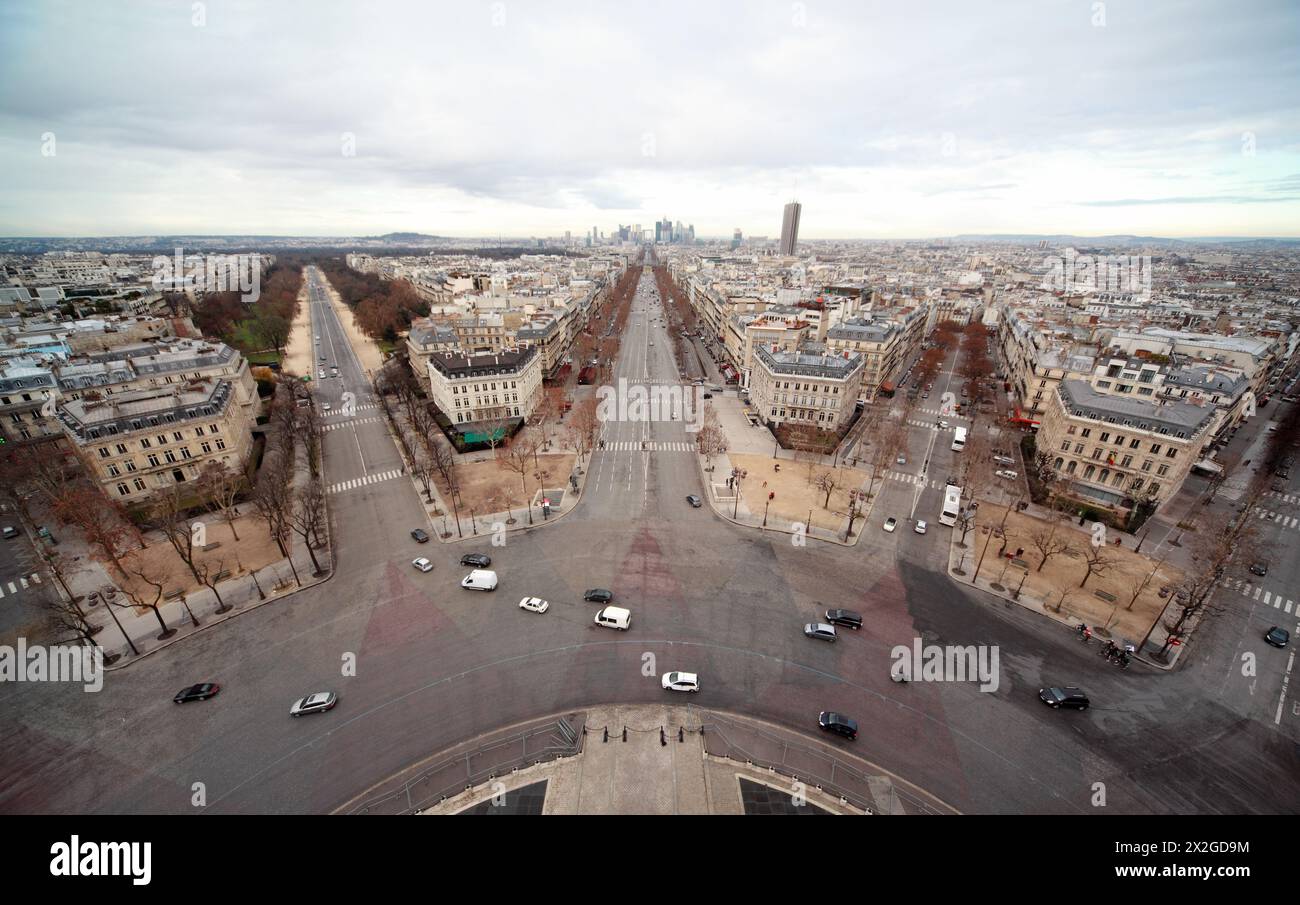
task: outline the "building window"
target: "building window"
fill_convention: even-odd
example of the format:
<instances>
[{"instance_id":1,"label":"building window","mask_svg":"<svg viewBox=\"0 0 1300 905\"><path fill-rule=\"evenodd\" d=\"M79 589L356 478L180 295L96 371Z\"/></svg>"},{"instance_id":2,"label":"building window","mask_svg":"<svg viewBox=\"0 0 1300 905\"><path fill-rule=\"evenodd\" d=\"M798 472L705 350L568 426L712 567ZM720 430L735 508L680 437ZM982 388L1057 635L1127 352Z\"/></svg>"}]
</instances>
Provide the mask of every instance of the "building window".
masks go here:
<instances>
[{"instance_id":1,"label":"building window","mask_svg":"<svg viewBox=\"0 0 1300 905\"><path fill-rule=\"evenodd\" d=\"M156 454L150 454L147 458L150 466L157 467L161 464Z\"/></svg>"},{"instance_id":2,"label":"building window","mask_svg":"<svg viewBox=\"0 0 1300 905\"><path fill-rule=\"evenodd\" d=\"M123 483L117 484L117 489L120 495L124 496L129 495L130 489L127 484Z\"/></svg>"},{"instance_id":3,"label":"building window","mask_svg":"<svg viewBox=\"0 0 1300 905\"><path fill-rule=\"evenodd\" d=\"M220 439L216 439L216 448L219 450L225 450L226 446L224 440Z\"/></svg>"},{"instance_id":4,"label":"building window","mask_svg":"<svg viewBox=\"0 0 1300 905\"><path fill-rule=\"evenodd\" d=\"M105 447L106 448L99 448L98 453L101 458L107 458L111 455L109 449Z\"/></svg>"},{"instance_id":5,"label":"building window","mask_svg":"<svg viewBox=\"0 0 1300 905\"><path fill-rule=\"evenodd\" d=\"M138 477L134 479L133 483L135 487L138 491L144 491L146 487L145 483L142 478Z\"/></svg>"},{"instance_id":6,"label":"building window","mask_svg":"<svg viewBox=\"0 0 1300 905\"><path fill-rule=\"evenodd\" d=\"M110 476L120 476L120 470L116 464L110 464L108 467L108 472Z\"/></svg>"}]
</instances>

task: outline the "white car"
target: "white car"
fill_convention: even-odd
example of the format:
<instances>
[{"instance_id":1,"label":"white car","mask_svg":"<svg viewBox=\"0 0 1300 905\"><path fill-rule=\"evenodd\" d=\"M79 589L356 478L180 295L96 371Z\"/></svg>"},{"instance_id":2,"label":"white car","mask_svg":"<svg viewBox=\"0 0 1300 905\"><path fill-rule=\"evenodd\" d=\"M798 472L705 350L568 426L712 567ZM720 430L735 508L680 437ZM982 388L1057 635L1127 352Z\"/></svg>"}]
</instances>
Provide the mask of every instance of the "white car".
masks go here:
<instances>
[{"instance_id":1,"label":"white car","mask_svg":"<svg viewBox=\"0 0 1300 905\"><path fill-rule=\"evenodd\" d=\"M927 530L927 525L926 521L922 520L918 520L916 524L914 529L916 533L921 534L925 534Z\"/></svg>"},{"instance_id":2,"label":"white car","mask_svg":"<svg viewBox=\"0 0 1300 905\"><path fill-rule=\"evenodd\" d=\"M699 692L698 676L692 673L678 672L670 672L662 675L661 684L663 689L684 692Z\"/></svg>"},{"instance_id":3,"label":"white car","mask_svg":"<svg viewBox=\"0 0 1300 905\"><path fill-rule=\"evenodd\" d=\"M995 472L996 476L1006 479L1014 479L1018 478L1018 474L1015 470L1003 469Z\"/></svg>"},{"instance_id":4,"label":"white car","mask_svg":"<svg viewBox=\"0 0 1300 905\"><path fill-rule=\"evenodd\" d=\"M940 420L937 422L940 429L949 429L949 423L945 420Z\"/></svg>"},{"instance_id":5,"label":"white car","mask_svg":"<svg viewBox=\"0 0 1300 905\"><path fill-rule=\"evenodd\" d=\"M337 695L331 691L312 694L296 701L291 707L290 715L295 717L307 714L324 712L333 708L337 702Z\"/></svg>"},{"instance_id":6,"label":"white car","mask_svg":"<svg viewBox=\"0 0 1300 905\"><path fill-rule=\"evenodd\" d=\"M322 412L330 412L332 408L331 404L327 403L322 403Z\"/></svg>"},{"instance_id":7,"label":"white car","mask_svg":"<svg viewBox=\"0 0 1300 905\"><path fill-rule=\"evenodd\" d=\"M326 374L325 373L324 369L319 369L318 372L318 378L321 379L325 379Z\"/></svg>"},{"instance_id":8,"label":"white car","mask_svg":"<svg viewBox=\"0 0 1300 905\"><path fill-rule=\"evenodd\" d=\"M413 560L412 565L421 572L427 572L432 571L433 565L429 559L421 557Z\"/></svg>"},{"instance_id":9,"label":"white car","mask_svg":"<svg viewBox=\"0 0 1300 905\"><path fill-rule=\"evenodd\" d=\"M886 532L894 532L897 526L897 519L893 517L889 517L884 523L883 527Z\"/></svg>"},{"instance_id":10,"label":"white car","mask_svg":"<svg viewBox=\"0 0 1300 905\"><path fill-rule=\"evenodd\" d=\"M548 610L549 606L548 602L539 598L533 597L525 597L520 601L519 608L536 613L544 613Z\"/></svg>"}]
</instances>

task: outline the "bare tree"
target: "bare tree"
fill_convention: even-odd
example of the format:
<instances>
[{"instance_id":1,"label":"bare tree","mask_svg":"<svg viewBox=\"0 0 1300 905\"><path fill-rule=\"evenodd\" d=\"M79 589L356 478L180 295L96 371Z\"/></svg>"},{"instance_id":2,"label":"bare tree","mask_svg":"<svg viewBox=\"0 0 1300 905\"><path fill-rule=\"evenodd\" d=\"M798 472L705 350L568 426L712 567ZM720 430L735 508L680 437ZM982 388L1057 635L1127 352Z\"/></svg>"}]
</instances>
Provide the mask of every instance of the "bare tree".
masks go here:
<instances>
[{"instance_id":1,"label":"bare tree","mask_svg":"<svg viewBox=\"0 0 1300 905\"><path fill-rule=\"evenodd\" d=\"M293 530L302 538L311 559L315 576L322 575L322 570L314 552L314 543L319 544L319 535L325 516L325 508L324 504L325 492L322 483L317 479L312 479L299 489L295 497L295 502L290 519Z\"/></svg>"},{"instance_id":2,"label":"bare tree","mask_svg":"<svg viewBox=\"0 0 1300 905\"><path fill-rule=\"evenodd\" d=\"M161 630L156 640L165 640L176 634L176 630L167 626L161 614L159 605L164 595L164 585L143 570L143 566L130 569L130 574L149 586L150 592L139 591L128 581L123 584L122 590L134 606L150 609L157 620ZM126 608L126 606L111 599L105 604Z\"/></svg>"},{"instance_id":3,"label":"bare tree","mask_svg":"<svg viewBox=\"0 0 1300 905\"><path fill-rule=\"evenodd\" d=\"M1093 574L1103 575L1115 564L1115 560L1108 554L1104 545L1097 545L1089 544L1079 555L1085 561L1086 572L1079 586L1082 589Z\"/></svg>"},{"instance_id":4,"label":"bare tree","mask_svg":"<svg viewBox=\"0 0 1300 905\"><path fill-rule=\"evenodd\" d=\"M704 455L707 464L711 469L713 458L726 452L728 444L726 435L720 424L717 414L712 405L706 405L704 412L704 423L696 434L696 446L700 454Z\"/></svg>"},{"instance_id":5,"label":"bare tree","mask_svg":"<svg viewBox=\"0 0 1300 905\"><path fill-rule=\"evenodd\" d=\"M1164 557L1154 563L1151 569L1145 574L1143 578L1135 587L1129 601L1126 606L1125 609L1131 611L1138 598L1146 589L1154 579L1159 572L1164 563Z\"/></svg>"},{"instance_id":6,"label":"bare tree","mask_svg":"<svg viewBox=\"0 0 1300 905\"><path fill-rule=\"evenodd\" d=\"M235 541L239 540L236 528L236 516L238 498L245 485L246 463L242 463L238 469L232 469L224 464L213 461L206 464L200 475L199 482L201 496L208 510L221 516L228 526Z\"/></svg>"},{"instance_id":7,"label":"bare tree","mask_svg":"<svg viewBox=\"0 0 1300 905\"><path fill-rule=\"evenodd\" d=\"M427 451L422 449L412 451L411 462L412 474L420 481L428 503L432 503L432 486L434 477L437 473L437 469Z\"/></svg>"},{"instance_id":8,"label":"bare tree","mask_svg":"<svg viewBox=\"0 0 1300 905\"><path fill-rule=\"evenodd\" d=\"M54 503L53 512L62 523L76 526L89 544L108 559L123 578L127 575L122 558L134 542L140 542L139 532L129 520L121 506L104 495L102 489L87 482L80 482L68 487Z\"/></svg>"},{"instance_id":9,"label":"bare tree","mask_svg":"<svg viewBox=\"0 0 1300 905\"><path fill-rule=\"evenodd\" d=\"M517 440L503 447L497 458L498 463L506 469L519 475L521 479L522 493L529 512L529 523L532 524L531 506L527 486L527 475L534 467L532 461L532 450L526 442Z\"/></svg>"},{"instance_id":10,"label":"bare tree","mask_svg":"<svg viewBox=\"0 0 1300 905\"><path fill-rule=\"evenodd\" d=\"M151 509L151 516L179 558L188 569L197 583L200 579L195 560L197 554L206 542L206 525L200 520L191 518L185 508L179 485L174 485L157 497Z\"/></svg>"},{"instance_id":11,"label":"bare tree","mask_svg":"<svg viewBox=\"0 0 1300 905\"><path fill-rule=\"evenodd\" d=\"M1048 525L1032 530L1029 534L1030 543L1037 549L1040 555L1040 562L1035 571L1040 573L1048 560L1058 554L1074 555L1073 547L1068 536L1060 534L1059 530L1062 520L1059 514L1054 513L1049 516Z\"/></svg>"},{"instance_id":12,"label":"bare tree","mask_svg":"<svg viewBox=\"0 0 1300 905\"><path fill-rule=\"evenodd\" d=\"M819 475L815 481L815 486L825 494L823 506L824 509L829 509L829 501L831 495L839 483L839 475L833 471L826 471Z\"/></svg>"},{"instance_id":13,"label":"bare tree","mask_svg":"<svg viewBox=\"0 0 1300 905\"><path fill-rule=\"evenodd\" d=\"M597 403L594 398L587 398L578 402L572 410L569 431L580 459L586 456L595 447L601 424L598 414Z\"/></svg>"}]
</instances>

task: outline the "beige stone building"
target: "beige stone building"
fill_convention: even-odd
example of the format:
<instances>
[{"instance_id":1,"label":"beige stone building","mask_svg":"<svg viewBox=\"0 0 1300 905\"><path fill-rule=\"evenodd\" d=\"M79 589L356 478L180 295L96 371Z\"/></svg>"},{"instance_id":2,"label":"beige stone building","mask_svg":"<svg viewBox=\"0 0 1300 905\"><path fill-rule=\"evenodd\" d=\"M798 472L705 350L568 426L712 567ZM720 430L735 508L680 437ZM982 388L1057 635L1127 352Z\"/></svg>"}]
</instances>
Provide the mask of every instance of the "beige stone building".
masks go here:
<instances>
[{"instance_id":1,"label":"beige stone building","mask_svg":"<svg viewBox=\"0 0 1300 905\"><path fill-rule=\"evenodd\" d=\"M469 424L517 417L527 419L538 406L542 393L541 357L536 346L500 352L472 354L438 352L430 355L428 368L432 400L454 425L462 428Z\"/></svg>"},{"instance_id":2,"label":"beige stone building","mask_svg":"<svg viewBox=\"0 0 1300 905\"><path fill-rule=\"evenodd\" d=\"M1149 498L1160 504L1176 494L1192 465L1201 457L1225 413L1211 403L1160 402L1099 391L1084 380L1061 380L1043 414L1036 442L1038 451L1049 456L1053 468L1074 493L1111 508L1130 508L1133 500Z\"/></svg>"},{"instance_id":3,"label":"beige stone building","mask_svg":"<svg viewBox=\"0 0 1300 905\"><path fill-rule=\"evenodd\" d=\"M229 380L205 378L164 387L126 391L98 399L83 397L60 405L58 416L69 439L87 469L103 487L108 496L132 507L148 503L155 495L174 486L196 480L207 463L216 462L239 469L252 449L251 420L238 401L236 384Z\"/></svg>"},{"instance_id":4,"label":"beige stone building","mask_svg":"<svg viewBox=\"0 0 1300 905\"><path fill-rule=\"evenodd\" d=\"M801 353L758 347L754 352L750 391L753 407L765 423L779 424L787 422L828 431L838 430L852 417L859 394L863 370L862 357L852 352L834 355Z\"/></svg>"}]
</instances>

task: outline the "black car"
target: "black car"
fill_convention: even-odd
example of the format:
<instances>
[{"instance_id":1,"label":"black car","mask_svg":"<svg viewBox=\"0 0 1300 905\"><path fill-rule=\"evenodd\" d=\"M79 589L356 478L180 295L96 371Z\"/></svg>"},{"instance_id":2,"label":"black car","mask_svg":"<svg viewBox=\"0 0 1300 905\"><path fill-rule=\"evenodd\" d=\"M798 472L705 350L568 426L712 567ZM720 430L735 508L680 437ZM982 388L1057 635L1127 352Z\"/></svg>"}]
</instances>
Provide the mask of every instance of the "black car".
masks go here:
<instances>
[{"instance_id":1,"label":"black car","mask_svg":"<svg viewBox=\"0 0 1300 905\"><path fill-rule=\"evenodd\" d=\"M1090 703L1089 699L1080 688L1071 686L1065 687L1051 687L1040 689L1039 696L1042 701L1055 709L1062 707L1070 707L1081 710L1087 709Z\"/></svg>"},{"instance_id":2,"label":"black car","mask_svg":"<svg viewBox=\"0 0 1300 905\"><path fill-rule=\"evenodd\" d=\"M602 604L611 602L614 596L611 590L596 588L585 591L584 601L603 603Z\"/></svg>"},{"instance_id":3,"label":"black car","mask_svg":"<svg viewBox=\"0 0 1300 905\"><path fill-rule=\"evenodd\" d=\"M703 505L700 497L693 495L687 495L686 500L688 504L695 508L699 508Z\"/></svg>"},{"instance_id":4,"label":"black car","mask_svg":"<svg viewBox=\"0 0 1300 905\"><path fill-rule=\"evenodd\" d=\"M861 629L862 625L862 616L857 612L845 609L828 609L825 613L825 618L828 623L835 625L847 627L857 630Z\"/></svg>"},{"instance_id":5,"label":"black car","mask_svg":"<svg viewBox=\"0 0 1300 905\"><path fill-rule=\"evenodd\" d=\"M461 557L460 561L460 565L465 566L472 566L478 568L486 568L491 565L491 559L488 555L479 553L469 553Z\"/></svg>"},{"instance_id":6,"label":"black car","mask_svg":"<svg viewBox=\"0 0 1300 905\"><path fill-rule=\"evenodd\" d=\"M208 699L216 695L220 689L220 685L213 683L199 683L183 689L174 696L174 703L181 704L193 701L200 701Z\"/></svg>"},{"instance_id":7,"label":"black car","mask_svg":"<svg viewBox=\"0 0 1300 905\"><path fill-rule=\"evenodd\" d=\"M1271 645L1280 648L1285 648L1289 642L1289 632L1281 627L1273 626L1264 636L1264 640Z\"/></svg>"},{"instance_id":8,"label":"black car","mask_svg":"<svg viewBox=\"0 0 1300 905\"><path fill-rule=\"evenodd\" d=\"M701 395L703 399L708 400L713 398L713 394L710 392L705 392Z\"/></svg>"},{"instance_id":9,"label":"black car","mask_svg":"<svg viewBox=\"0 0 1300 905\"><path fill-rule=\"evenodd\" d=\"M410 532L411 537L420 543L428 542L430 538L427 532L422 529L417 528Z\"/></svg>"},{"instance_id":10,"label":"black car","mask_svg":"<svg viewBox=\"0 0 1300 905\"><path fill-rule=\"evenodd\" d=\"M844 715L833 712L820 712L818 722L821 729L832 732L848 739L856 739L858 734L858 725L856 721Z\"/></svg>"},{"instance_id":11,"label":"black car","mask_svg":"<svg viewBox=\"0 0 1300 905\"><path fill-rule=\"evenodd\" d=\"M1268 571L1268 567L1266 563L1260 562L1255 562L1250 567L1250 572L1255 575L1261 577L1265 577Z\"/></svg>"}]
</instances>

